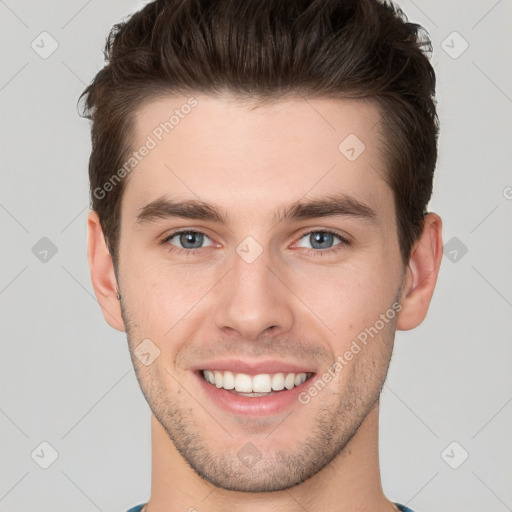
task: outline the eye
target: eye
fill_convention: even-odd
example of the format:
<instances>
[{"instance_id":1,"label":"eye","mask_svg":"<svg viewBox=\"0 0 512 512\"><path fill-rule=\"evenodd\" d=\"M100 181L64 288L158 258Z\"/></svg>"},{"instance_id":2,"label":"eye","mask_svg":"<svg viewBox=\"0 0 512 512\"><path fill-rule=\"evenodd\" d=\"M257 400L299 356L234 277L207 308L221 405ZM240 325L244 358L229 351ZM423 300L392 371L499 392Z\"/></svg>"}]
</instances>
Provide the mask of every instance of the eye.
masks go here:
<instances>
[{"instance_id":1,"label":"eye","mask_svg":"<svg viewBox=\"0 0 512 512\"><path fill-rule=\"evenodd\" d=\"M178 231L173 233L164 239L162 242L164 244L168 243L172 245L176 245L178 249L181 249L187 251L201 248L213 245L211 239L206 235L198 231L184 230L186 231ZM203 245L205 241L209 243Z\"/></svg>"},{"instance_id":2,"label":"eye","mask_svg":"<svg viewBox=\"0 0 512 512\"><path fill-rule=\"evenodd\" d=\"M334 232L326 230L315 230L304 234L301 238L297 245L300 247L304 247L310 249L314 249L322 251L336 250L337 246L342 245L350 245L349 241L340 235ZM300 245L301 240L305 240L306 245ZM338 239L339 243L333 243Z\"/></svg>"}]
</instances>

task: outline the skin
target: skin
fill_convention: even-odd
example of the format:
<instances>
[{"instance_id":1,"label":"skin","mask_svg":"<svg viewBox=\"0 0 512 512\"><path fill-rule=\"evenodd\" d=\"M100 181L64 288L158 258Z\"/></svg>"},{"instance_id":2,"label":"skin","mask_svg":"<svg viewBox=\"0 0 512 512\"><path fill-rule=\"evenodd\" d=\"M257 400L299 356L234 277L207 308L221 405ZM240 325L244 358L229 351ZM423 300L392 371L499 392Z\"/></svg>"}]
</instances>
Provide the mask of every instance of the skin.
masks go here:
<instances>
[{"instance_id":1,"label":"skin","mask_svg":"<svg viewBox=\"0 0 512 512\"><path fill-rule=\"evenodd\" d=\"M132 170L123 196L118 281L95 211L89 214L88 256L94 290L108 324L127 333L130 352L139 383L152 411L152 487L148 512L199 510L218 511L354 511L397 510L383 493L379 476L378 437L379 395L387 373L396 329L409 330L423 322L434 290L442 255L441 218L432 212L426 216L424 229L406 266L401 261L396 228L393 195L382 174L386 162L379 146L379 115L375 106L362 100L318 99L307 101L299 97L256 106L241 103L230 97L195 96L199 104ZM307 404L296 403L284 412L264 417L248 418L225 412L206 397L190 368L214 358L229 356L252 360L277 359L310 365L319 375L326 371L362 331L376 322L398 299L402 310ZM375 223L350 215L275 222L273 215L295 201L323 197L337 191L346 193L371 207L376 213ZM228 224L174 217L140 225L135 222L141 207L162 196L177 200L200 199L224 208L229 216ZM132 146L138 149L155 127L189 98L169 96L149 102L138 110ZM162 244L161 240L180 228L204 232L203 246L190 256L172 251L181 248L179 236ZM337 148L348 134L356 134L367 148L355 161L349 161ZM238 255L236 247L249 235L263 248L260 256L250 264ZM148 337L161 353L148 367L134 356L135 348ZM323 250L312 244L310 231L334 230L351 240L350 246L333 237ZM250 469L236 455L250 441L263 457ZM116 286L121 291L122 301L116 299Z\"/></svg>"}]
</instances>

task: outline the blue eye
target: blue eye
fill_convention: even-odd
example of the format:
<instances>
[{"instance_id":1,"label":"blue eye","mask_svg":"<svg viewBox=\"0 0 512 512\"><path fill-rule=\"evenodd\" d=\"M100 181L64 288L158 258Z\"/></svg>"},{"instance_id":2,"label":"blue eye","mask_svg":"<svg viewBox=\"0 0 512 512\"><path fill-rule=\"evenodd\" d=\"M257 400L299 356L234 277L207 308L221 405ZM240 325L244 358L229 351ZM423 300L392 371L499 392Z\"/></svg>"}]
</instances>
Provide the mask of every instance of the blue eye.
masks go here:
<instances>
[{"instance_id":1,"label":"blue eye","mask_svg":"<svg viewBox=\"0 0 512 512\"><path fill-rule=\"evenodd\" d=\"M205 239L210 241L206 246L211 246L212 244L210 239L203 233L196 231L178 231L168 236L162 243L171 243L171 245L176 245L171 241L176 238L178 242L182 246L177 248L179 249L190 250L202 248Z\"/></svg>"},{"instance_id":2,"label":"blue eye","mask_svg":"<svg viewBox=\"0 0 512 512\"><path fill-rule=\"evenodd\" d=\"M332 231L318 229L303 234L294 247L301 247L307 249L306 252L313 256L321 256L331 254L346 247L351 245L351 241L344 237ZM166 245L168 249L178 255L182 254L187 255L199 254L198 250L215 245L208 236L201 232L193 230L182 230L172 233L161 241L161 245ZM300 245L302 240L305 240L306 245Z\"/></svg>"},{"instance_id":3,"label":"blue eye","mask_svg":"<svg viewBox=\"0 0 512 512\"><path fill-rule=\"evenodd\" d=\"M303 235L300 240L305 239L308 245L299 247L305 247L309 249L317 249L313 252L329 251L330 249L335 250L338 245L350 245L349 241L340 235L331 231L325 230L317 230L315 231L311 231ZM336 238L340 241L338 243L334 243Z\"/></svg>"}]
</instances>

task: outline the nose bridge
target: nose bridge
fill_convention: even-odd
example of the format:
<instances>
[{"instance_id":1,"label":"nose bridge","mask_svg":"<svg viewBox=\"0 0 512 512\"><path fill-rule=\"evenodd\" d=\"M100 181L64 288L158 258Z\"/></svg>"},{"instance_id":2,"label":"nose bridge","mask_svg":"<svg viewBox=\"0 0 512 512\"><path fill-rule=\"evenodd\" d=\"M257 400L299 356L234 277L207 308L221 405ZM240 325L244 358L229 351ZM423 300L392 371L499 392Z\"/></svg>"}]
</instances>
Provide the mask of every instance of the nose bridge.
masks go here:
<instances>
[{"instance_id":1,"label":"nose bridge","mask_svg":"<svg viewBox=\"0 0 512 512\"><path fill-rule=\"evenodd\" d=\"M249 236L237 247L232 259L233 266L220 293L219 302L216 311L216 324L219 329L237 331L238 335L248 340L254 340L272 326L274 334L284 331L289 330L293 322L293 315L290 301L283 289L284 285L279 281L271 270L273 263L271 254Z\"/></svg>"}]
</instances>

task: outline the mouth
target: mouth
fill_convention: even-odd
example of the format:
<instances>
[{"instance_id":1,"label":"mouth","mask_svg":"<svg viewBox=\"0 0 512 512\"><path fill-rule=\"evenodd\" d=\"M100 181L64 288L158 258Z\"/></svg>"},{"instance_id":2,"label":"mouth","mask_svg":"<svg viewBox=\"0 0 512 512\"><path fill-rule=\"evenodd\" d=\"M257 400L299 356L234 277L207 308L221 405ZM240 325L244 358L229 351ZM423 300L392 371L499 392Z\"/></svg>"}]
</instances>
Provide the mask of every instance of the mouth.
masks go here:
<instances>
[{"instance_id":1,"label":"mouth","mask_svg":"<svg viewBox=\"0 0 512 512\"><path fill-rule=\"evenodd\" d=\"M250 373L245 373L226 370L201 369L194 371L201 387L208 397L208 401L231 413L244 416L259 416L278 413L296 404L300 393L313 383L316 373L312 372L300 372Z\"/></svg>"},{"instance_id":2,"label":"mouth","mask_svg":"<svg viewBox=\"0 0 512 512\"><path fill-rule=\"evenodd\" d=\"M310 372L302 372L298 373L292 372L263 373L254 375L243 373L234 373L230 371L210 370L201 370L200 373L204 380L217 388L226 390L233 394L240 396L253 397L259 397L266 396L292 389L301 385L314 374Z\"/></svg>"}]
</instances>

